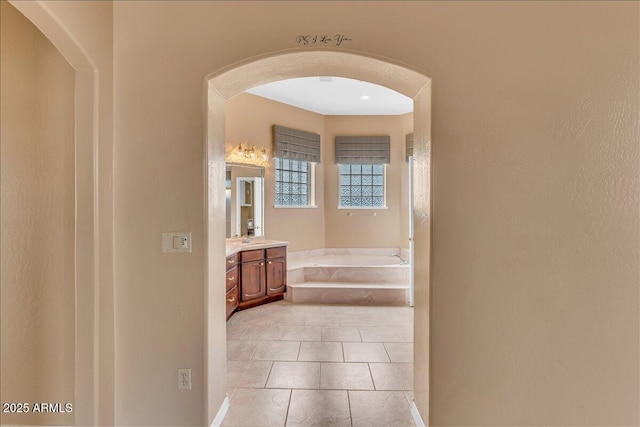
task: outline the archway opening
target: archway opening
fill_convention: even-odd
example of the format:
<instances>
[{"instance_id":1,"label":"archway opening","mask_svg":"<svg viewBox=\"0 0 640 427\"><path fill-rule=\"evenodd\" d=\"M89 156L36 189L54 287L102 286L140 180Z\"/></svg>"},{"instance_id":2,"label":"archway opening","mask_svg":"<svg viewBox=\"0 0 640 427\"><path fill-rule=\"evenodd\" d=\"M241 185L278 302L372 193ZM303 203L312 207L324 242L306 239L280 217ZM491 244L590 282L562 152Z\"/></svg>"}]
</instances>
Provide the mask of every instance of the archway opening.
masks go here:
<instances>
[{"instance_id":1,"label":"archway opening","mask_svg":"<svg viewBox=\"0 0 640 427\"><path fill-rule=\"evenodd\" d=\"M226 395L226 341L224 268L225 216L225 134L226 100L255 86L283 79L324 75L329 75L367 81L392 89L414 99L413 131L415 164L414 169L415 184L413 189L415 218L414 238L415 262L414 371L413 375L415 412L426 418L428 407L429 276L430 240L430 114L431 89L429 77L393 63L357 54L332 51L301 51L293 53L276 54L249 61L212 74L207 80L206 202L207 210L206 234L207 296L207 332L208 422L216 424L222 420L229 404Z\"/></svg>"}]
</instances>

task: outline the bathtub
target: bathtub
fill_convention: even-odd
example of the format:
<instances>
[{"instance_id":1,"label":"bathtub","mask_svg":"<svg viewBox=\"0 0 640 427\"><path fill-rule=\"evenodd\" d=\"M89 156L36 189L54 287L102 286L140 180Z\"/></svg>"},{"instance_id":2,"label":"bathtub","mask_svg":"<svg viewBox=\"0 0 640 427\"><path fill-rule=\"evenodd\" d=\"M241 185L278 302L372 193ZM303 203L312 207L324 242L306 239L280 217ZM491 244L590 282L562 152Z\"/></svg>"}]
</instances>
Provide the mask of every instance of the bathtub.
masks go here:
<instances>
[{"instance_id":1,"label":"bathtub","mask_svg":"<svg viewBox=\"0 0 640 427\"><path fill-rule=\"evenodd\" d=\"M289 252L287 260L287 293L284 298L292 302L313 303L387 305L408 305L410 272L410 263L403 261L408 259L408 250L400 248L348 249L337 249L326 248L307 251Z\"/></svg>"},{"instance_id":2,"label":"bathtub","mask_svg":"<svg viewBox=\"0 0 640 427\"><path fill-rule=\"evenodd\" d=\"M309 259L309 263L318 266L342 266L346 267L359 266L389 266L396 265L401 266L406 264L398 257L393 255L355 255L349 254L347 255L325 255Z\"/></svg>"}]
</instances>

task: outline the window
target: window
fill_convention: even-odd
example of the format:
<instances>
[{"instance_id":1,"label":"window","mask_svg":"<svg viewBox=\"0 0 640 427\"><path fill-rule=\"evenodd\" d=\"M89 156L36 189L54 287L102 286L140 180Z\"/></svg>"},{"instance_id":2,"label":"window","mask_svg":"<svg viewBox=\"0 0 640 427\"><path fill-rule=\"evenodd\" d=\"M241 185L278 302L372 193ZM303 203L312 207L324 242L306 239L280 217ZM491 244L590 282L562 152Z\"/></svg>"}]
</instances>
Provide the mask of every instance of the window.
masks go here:
<instances>
[{"instance_id":1,"label":"window","mask_svg":"<svg viewBox=\"0 0 640 427\"><path fill-rule=\"evenodd\" d=\"M315 205L314 194L314 163L305 161L276 158L275 159L275 207L311 207Z\"/></svg>"},{"instance_id":2,"label":"window","mask_svg":"<svg viewBox=\"0 0 640 427\"><path fill-rule=\"evenodd\" d=\"M386 169L384 164L339 164L339 208L386 208L385 191L385 177Z\"/></svg>"}]
</instances>

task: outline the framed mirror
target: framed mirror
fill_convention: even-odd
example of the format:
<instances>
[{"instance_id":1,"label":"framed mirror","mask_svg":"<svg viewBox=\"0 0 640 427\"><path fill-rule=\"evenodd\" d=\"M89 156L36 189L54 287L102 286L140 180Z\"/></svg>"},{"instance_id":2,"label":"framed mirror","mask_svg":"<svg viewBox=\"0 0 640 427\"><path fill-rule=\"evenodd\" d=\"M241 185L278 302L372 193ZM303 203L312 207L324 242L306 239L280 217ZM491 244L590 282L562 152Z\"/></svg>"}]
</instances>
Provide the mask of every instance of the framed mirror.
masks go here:
<instances>
[{"instance_id":1,"label":"framed mirror","mask_svg":"<svg viewBox=\"0 0 640 427\"><path fill-rule=\"evenodd\" d=\"M264 236L264 184L265 172L264 167L255 165L226 162L226 237L253 236Z\"/></svg>"}]
</instances>

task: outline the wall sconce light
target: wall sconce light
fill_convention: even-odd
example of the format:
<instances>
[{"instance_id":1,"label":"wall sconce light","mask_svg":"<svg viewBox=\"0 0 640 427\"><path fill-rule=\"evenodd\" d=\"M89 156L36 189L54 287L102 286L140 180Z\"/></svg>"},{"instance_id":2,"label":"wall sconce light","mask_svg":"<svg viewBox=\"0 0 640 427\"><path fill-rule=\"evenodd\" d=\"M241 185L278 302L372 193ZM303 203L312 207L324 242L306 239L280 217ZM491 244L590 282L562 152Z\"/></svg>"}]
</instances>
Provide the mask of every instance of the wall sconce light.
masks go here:
<instances>
[{"instance_id":1,"label":"wall sconce light","mask_svg":"<svg viewBox=\"0 0 640 427\"><path fill-rule=\"evenodd\" d=\"M238 154L248 159L256 159L259 153L262 160L268 160L268 156L265 148L260 149L258 153L254 144L249 148L244 148L240 142L237 150Z\"/></svg>"}]
</instances>

